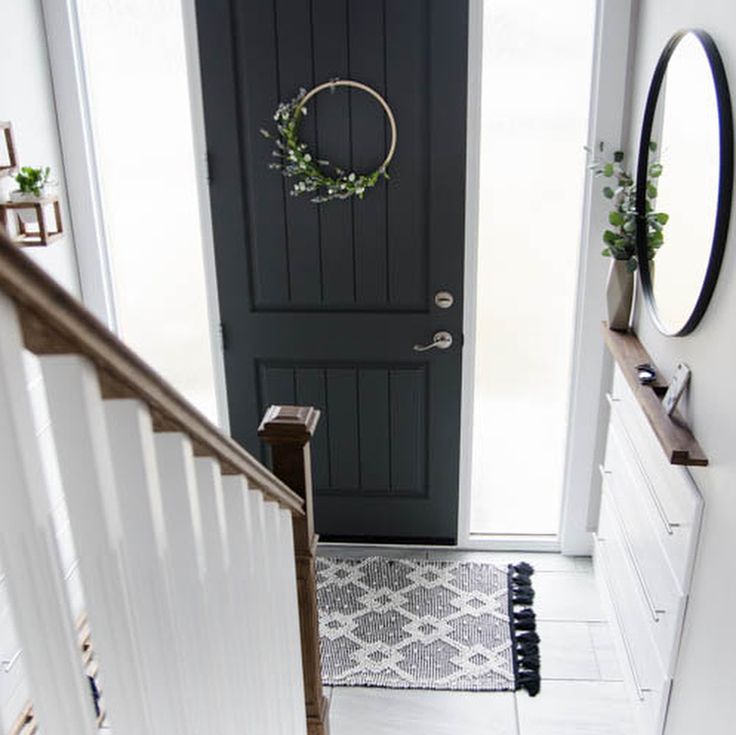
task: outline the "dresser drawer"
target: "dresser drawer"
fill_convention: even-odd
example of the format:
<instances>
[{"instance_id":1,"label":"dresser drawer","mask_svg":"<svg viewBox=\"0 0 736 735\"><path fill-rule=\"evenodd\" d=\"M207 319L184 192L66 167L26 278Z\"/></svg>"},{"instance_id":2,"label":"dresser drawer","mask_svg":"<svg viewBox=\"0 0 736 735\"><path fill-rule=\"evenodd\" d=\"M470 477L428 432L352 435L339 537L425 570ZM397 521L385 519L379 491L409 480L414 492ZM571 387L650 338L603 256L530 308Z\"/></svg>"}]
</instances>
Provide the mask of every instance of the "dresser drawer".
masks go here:
<instances>
[{"instance_id":1,"label":"dresser drawer","mask_svg":"<svg viewBox=\"0 0 736 735\"><path fill-rule=\"evenodd\" d=\"M660 653L652 635L649 614L636 587L637 583L627 559L623 541L619 534L609 497L604 494L601 512L601 524L596 538L595 559L597 578L602 579L610 612L610 620L614 627L625 673L625 678L643 734L654 735L662 732L671 682L662 663Z\"/></svg>"},{"instance_id":2,"label":"dresser drawer","mask_svg":"<svg viewBox=\"0 0 736 735\"><path fill-rule=\"evenodd\" d=\"M2 732L8 732L18 719L30 701L30 697L27 678L21 662L11 674L17 679L17 683L11 692L9 689L6 697L4 691L0 700L0 722L6 729Z\"/></svg>"},{"instance_id":3,"label":"dresser drawer","mask_svg":"<svg viewBox=\"0 0 736 735\"><path fill-rule=\"evenodd\" d=\"M634 580L634 587L647 614L647 625L668 675L673 674L680 629L685 608L686 599L675 578L664 552L654 534L650 521L639 509L641 498L636 496L637 488L628 476L624 467L612 462L616 470L603 473L604 491L606 499L606 515L601 514L601 529L605 527L607 532L600 532L603 539L610 535L612 526L625 561ZM609 436L609 452L615 444Z\"/></svg>"},{"instance_id":4,"label":"dresser drawer","mask_svg":"<svg viewBox=\"0 0 736 735\"><path fill-rule=\"evenodd\" d=\"M9 607L5 607L4 612L0 612L0 709L2 713L3 724L10 725L20 713L26 697L23 654L10 615Z\"/></svg>"},{"instance_id":5,"label":"dresser drawer","mask_svg":"<svg viewBox=\"0 0 736 735\"><path fill-rule=\"evenodd\" d=\"M642 508L651 521L655 533L668 559L680 587L684 590L688 590L702 512L702 498L685 468L670 465L618 368L615 373L613 393L611 397L611 417L609 432L615 430L620 452L626 459L630 473L639 487L644 503Z\"/></svg>"}]
</instances>

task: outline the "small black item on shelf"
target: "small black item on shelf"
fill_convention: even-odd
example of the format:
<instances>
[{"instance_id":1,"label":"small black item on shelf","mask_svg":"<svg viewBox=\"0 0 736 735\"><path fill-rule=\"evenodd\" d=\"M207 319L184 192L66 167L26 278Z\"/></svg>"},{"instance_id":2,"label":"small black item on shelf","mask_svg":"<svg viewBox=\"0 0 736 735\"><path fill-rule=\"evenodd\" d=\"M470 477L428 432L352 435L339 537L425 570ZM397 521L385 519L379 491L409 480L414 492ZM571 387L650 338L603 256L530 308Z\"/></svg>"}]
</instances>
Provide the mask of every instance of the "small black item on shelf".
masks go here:
<instances>
[{"instance_id":1,"label":"small black item on shelf","mask_svg":"<svg viewBox=\"0 0 736 735\"><path fill-rule=\"evenodd\" d=\"M642 363L637 365L636 364L637 376L640 384L645 385L652 383L656 380L656 369L649 363Z\"/></svg>"}]
</instances>

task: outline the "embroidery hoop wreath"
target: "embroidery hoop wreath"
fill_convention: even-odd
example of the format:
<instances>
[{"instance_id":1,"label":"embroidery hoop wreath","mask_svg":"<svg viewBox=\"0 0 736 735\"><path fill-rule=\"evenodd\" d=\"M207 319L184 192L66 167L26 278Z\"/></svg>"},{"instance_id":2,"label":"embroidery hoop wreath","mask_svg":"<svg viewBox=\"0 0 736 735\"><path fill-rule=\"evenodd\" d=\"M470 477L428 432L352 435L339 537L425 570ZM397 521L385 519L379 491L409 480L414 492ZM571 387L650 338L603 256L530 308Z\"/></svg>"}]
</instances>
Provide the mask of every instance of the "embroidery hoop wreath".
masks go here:
<instances>
[{"instance_id":1,"label":"embroidery hoop wreath","mask_svg":"<svg viewBox=\"0 0 736 735\"><path fill-rule=\"evenodd\" d=\"M274 140L277 148L272 154L280 160L269 164L269 168L279 170L284 177L295 179L290 192L294 196L313 192L312 202L321 203L336 199L347 199L354 196L362 200L366 191L374 186L382 178L389 180L387 169L395 153L397 140L397 126L392 110L386 101L377 91L365 84L352 80L333 79L316 86L310 90L300 89L298 95L288 103L281 103L274 114L277 131L275 136L262 128L261 132L266 138ZM369 173L359 173L344 170L325 160L315 159L309 151L307 144L299 139L298 130L302 116L307 114L306 103L319 93L328 89L333 92L338 87L348 87L364 91L376 99L384 110L390 126L391 140L386 157L377 169ZM331 167L334 172L332 176L323 171L324 167Z\"/></svg>"}]
</instances>

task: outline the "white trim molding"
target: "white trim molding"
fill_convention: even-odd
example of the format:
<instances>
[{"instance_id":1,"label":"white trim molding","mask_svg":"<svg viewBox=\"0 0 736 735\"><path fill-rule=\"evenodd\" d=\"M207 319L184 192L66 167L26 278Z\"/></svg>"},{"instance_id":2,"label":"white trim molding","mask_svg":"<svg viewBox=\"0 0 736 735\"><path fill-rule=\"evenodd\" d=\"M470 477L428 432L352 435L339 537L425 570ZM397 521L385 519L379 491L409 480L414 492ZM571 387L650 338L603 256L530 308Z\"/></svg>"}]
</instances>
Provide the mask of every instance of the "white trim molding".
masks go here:
<instances>
[{"instance_id":1,"label":"white trim molding","mask_svg":"<svg viewBox=\"0 0 736 735\"><path fill-rule=\"evenodd\" d=\"M568 555L586 555L592 552L592 536L600 500L600 478L596 469L602 457L608 414L604 393L611 380L611 363L605 351L599 325L604 317L605 285L609 261L600 255L600 238L606 224L607 206L599 192L601 183L589 171L585 187L572 365L570 418L568 429L565 480L560 531L561 552ZM621 147L627 136L631 58L633 52L638 4L637 0L598 0L588 140L588 146L593 149L600 140L616 148Z\"/></svg>"},{"instance_id":2,"label":"white trim molding","mask_svg":"<svg viewBox=\"0 0 736 735\"><path fill-rule=\"evenodd\" d=\"M85 71L78 21L76 0L41 0L53 87L72 227L74 235L82 298L86 306L112 331L117 331L114 293L109 261L99 176L96 158Z\"/></svg>"},{"instance_id":3,"label":"white trim molding","mask_svg":"<svg viewBox=\"0 0 736 735\"><path fill-rule=\"evenodd\" d=\"M482 89L483 15L483 0L469 0L468 39L466 190L466 200L464 258L463 335L459 491L457 542L459 547L466 548L470 538L470 515L472 472L472 447L475 374L475 344L478 236L480 183L481 107Z\"/></svg>"}]
</instances>

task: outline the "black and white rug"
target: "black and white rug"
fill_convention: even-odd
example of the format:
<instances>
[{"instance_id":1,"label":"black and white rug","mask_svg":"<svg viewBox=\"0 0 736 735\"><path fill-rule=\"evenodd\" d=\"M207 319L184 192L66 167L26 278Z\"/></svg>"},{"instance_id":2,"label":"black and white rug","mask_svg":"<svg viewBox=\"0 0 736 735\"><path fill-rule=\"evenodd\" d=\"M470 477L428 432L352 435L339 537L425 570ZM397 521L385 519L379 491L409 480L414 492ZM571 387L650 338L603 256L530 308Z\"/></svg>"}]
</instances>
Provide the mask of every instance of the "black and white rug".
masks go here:
<instances>
[{"instance_id":1,"label":"black and white rug","mask_svg":"<svg viewBox=\"0 0 736 735\"><path fill-rule=\"evenodd\" d=\"M317 590L319 609L323 681L326 685L483 691L506 691L525 688L532 696L539 692L539 641L533 608L532 567L524 563L506 568L471 562L451 562L373 557L362 559L322 558L317 559Z\"/></svg>"}]
</instances>

